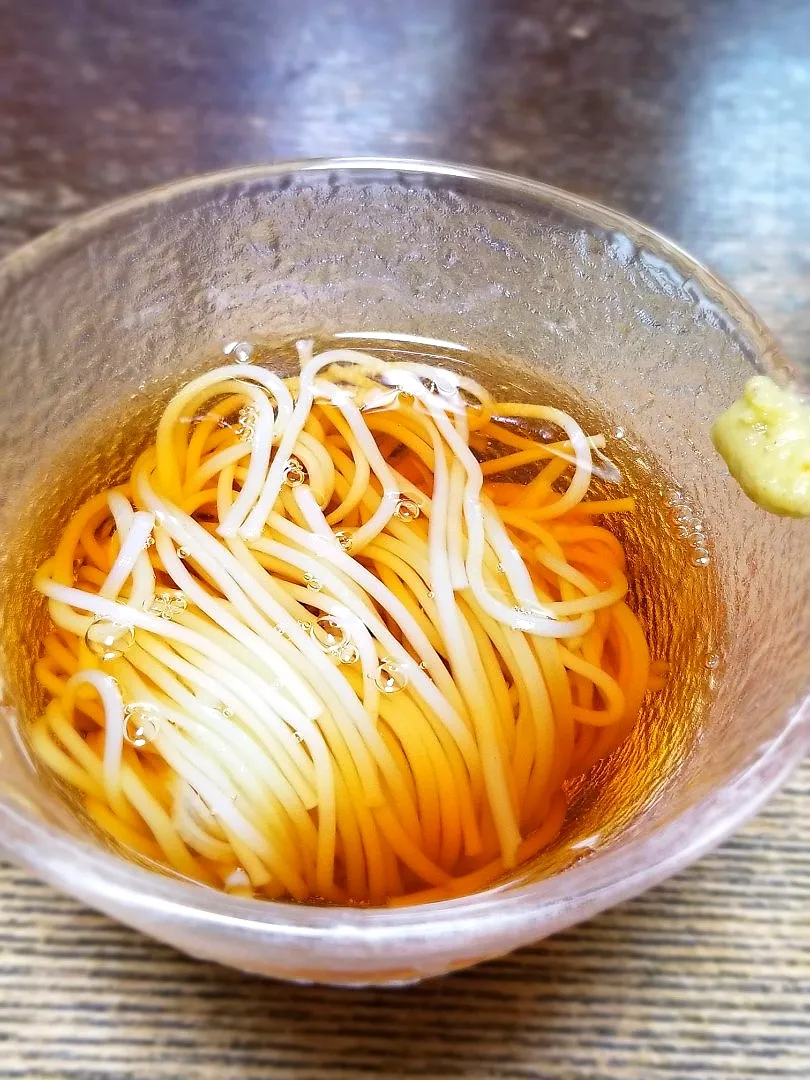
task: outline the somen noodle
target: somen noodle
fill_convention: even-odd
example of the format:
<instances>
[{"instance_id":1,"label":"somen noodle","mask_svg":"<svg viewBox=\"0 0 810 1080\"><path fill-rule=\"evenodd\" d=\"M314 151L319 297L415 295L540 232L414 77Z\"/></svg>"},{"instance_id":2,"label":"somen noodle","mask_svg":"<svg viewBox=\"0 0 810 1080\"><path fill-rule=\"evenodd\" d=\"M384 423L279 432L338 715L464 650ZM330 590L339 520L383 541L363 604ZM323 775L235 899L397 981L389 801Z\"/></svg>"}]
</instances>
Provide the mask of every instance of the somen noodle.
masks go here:
<instances>
[{"instance_id":1,"label":"somen noodle","mask_svg":"<svg viewBox=\"0 0 810 1080\"><path fill-rule=\"evenodd\" d=\"M93 496L77 511L36 580L54 621L35 671L49 701L30 733L39 760L80 795L91 820L124 850L202 883L248 897L373 904L445 899L485 887L555 840L566 815L565 784L614 749L628 735L652 678L643 628L624 600L628 587L622 546L598 516L633 509L633 499L588 499L594 470L609 469L603 435L587 436L569 414L551 407L497 401L471 378L422 363L385 360L346 348L313 355L310 343L300 343L301 376L287 380L256 364L229 362L190 381L168 402L153 442L137 459L127 482ZM545 440L530 430L538 423L557 434Z\"/></svg>"}]
</instances>

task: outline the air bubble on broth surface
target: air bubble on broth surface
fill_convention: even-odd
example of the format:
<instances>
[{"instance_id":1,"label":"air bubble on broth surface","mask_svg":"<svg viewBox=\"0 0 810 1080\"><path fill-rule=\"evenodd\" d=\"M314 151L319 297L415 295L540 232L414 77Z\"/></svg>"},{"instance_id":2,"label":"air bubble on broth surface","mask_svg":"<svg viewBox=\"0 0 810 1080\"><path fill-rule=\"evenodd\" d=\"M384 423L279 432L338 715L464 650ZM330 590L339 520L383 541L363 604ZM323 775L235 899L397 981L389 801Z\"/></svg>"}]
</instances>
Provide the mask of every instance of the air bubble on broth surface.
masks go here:
<instances>
[{"instance_id":1,"label":"air bubble on broth surface","mask_svg":"<svg viewBox=\"0 0 810 1080\"><path fill-rule=\"evenodd\" d=\"M138 749L148 746L156 740L160 732L161 724L160 714L156 708L148 704L136 704L126 705L124 712L125 723L124 738L129 744Z\"/></svg>"},{"instance_id":2,"label":"air bubble on broth surface","mask_svg":"<svg viewBox=\"0 0 810 1080\"><path fill-rule=\"evenodd\" d=\"M30 571L54 553L70 512L115 483L130 505L115 517L102 499L63 571L51 564L37 581L93 595L97 610L72 608L87 625L80 635L36 616L4 627L6 643L17 641L10 677L27 718L26 735L47 771L74 737L114 776L118 760L157 799L172 825L169 835L129 806L123 816L103 786L81 794L61 777L78 811L119 850L164 871L262 899L375 904L438 899L558 870L609 845L677 774L699 728L713 683L723 618L706 524L628 427L526 365L438 342L381 335L315 339L310 350L359 349L387 364L383 384L356 401L374 406L353 411L346 390L377 375L341 362L335 378L321 377L299 436L286 446L283 434L301 390L295 380L288 408L260 372L298 375L296 343L235 342L223 361L238 364L245 395L228 406L231 385L182 418L183 468L147 456L168 398L163 391L136 416L110 416L108 442L79 431L85 452L66 456L64 472L47 486L52 509L20 532ZM496 402L541 403L568 413L592 440L593 475L584 498L559 516L552 511L577 474L574 446L557 424L518 406L488 415L464 379L482 382ZM573 694L574 744L560 751L558 720L551 714L556 750L544 758L533 741L532 686L542 676L538 648ZM603 723L619 701L588 678L598 669L616 681L635 615L650 646L640 713ZM125 547L128 513L154 514L154 525L116 597L104 597L104 583ZM103 703L86 687L64 690L77 667L108 672L120 698L121 729L104 725ZM352 805L388 854L378 863L343 830L321 834ZM467 508L458 482L465 443L482 466L484 502ZM479 570L465 565L470 530L479 519L490 530ZM551 604L557 620L583 620L579 636L542 636ZM259 531L250 517L271 481L276 491ZM244 513L233 531L222 524L244 490ZM268 405L278 420L269 442L262 437ZM166 499L189 517L182 528L165 511ZM268 458L252 478L249 466L270 446ZM62 512L53 491L75 493ZM501 781L491 779L493 754L502 764ZM188 789L206 810L191 813ZM436 472L437 445L447 467Z\"/></svg>"},{"instance_id":3,"label":"air bubble on broth surface","mask_svg":"<svg viewBox=\"0 0 810 1080\"><path fill-rule=\"evenodd\" d=\"M390 694L396 693L406 688L409 680L408 672L405 665L386 659L379 664L375 677L375 681L378 687L383 693Z\"/></svg>"},{"instance_id":4,"label":"air bubble on broth surface","mask_svg":"<svg viewBox=\"0 0 810 1080\"><path fill-rule=\"evenodd\" d=\"M340 651L349 643L350 639L346 629L337 618L330 616L322 616L313 624L311 631L314 638L323 649L328 652Z\"/></svg>"},{"instance_id":5,"label":"air bubble on broth surface","mask_svg":"<svg viewBox=\"0 0 810 1080\"><path fill-rule=\"evenodd\" d=\"M85 643L88 649L94 656L103 661L109 661L119 659L135 642L135 634L133 626L100 616L93 619L89 624L84 635Z\"/></svg>"},{"instance_id":6,"label":"air bubble on broth surface","mask_svg":"<svg viewBox=\"0 0 810 1080\"><path fill-rule=\"evenodd\" d=\"M415 520L420 515L420 507L418 501L408 496L399 496L395 510L396 516L401 520L406 522Z\"/></svg>"}]
</instances>

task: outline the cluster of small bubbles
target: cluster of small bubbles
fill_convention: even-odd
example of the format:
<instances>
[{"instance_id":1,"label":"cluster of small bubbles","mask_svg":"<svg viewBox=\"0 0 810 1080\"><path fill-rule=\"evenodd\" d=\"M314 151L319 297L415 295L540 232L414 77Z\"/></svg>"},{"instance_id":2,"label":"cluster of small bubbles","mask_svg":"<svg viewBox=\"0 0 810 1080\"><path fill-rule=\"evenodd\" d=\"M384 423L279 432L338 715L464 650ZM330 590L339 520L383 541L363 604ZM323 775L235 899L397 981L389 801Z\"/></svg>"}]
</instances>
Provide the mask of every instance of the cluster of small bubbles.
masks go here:
<instances>
[{"instance_id":1,"label":"cluster of small bubbles","mask_svg":"<svg viewBox=\"0 0 810 1080\"><path fill-rule=\"evenodd\" d=\"M154 536L150 535L146 539L144 545L147 550L155 545L155 540Z\"/></svg>"},{"instance_id":2,"label":"cluster of small bubbles","mask_svg":"<svg viewBox=\"0 0 810 1080\"><path fill-rule=\"evenodd\" d=\"M416 519L420 513L420 507L418 502L414 499L408 496L400 495L397 501L394 513L401 521L410 522Z\"/></svg>"},{"instance_id":3,"label":"cluster of small bubbles","mask_svg":"<svg viewBox=\"0 0 810 1080\"><path fill-rule=\"evenodd\" d=\"M356 644L350 640L337 652L337 658L340 664L351 665L356 663L360 658L360 653Z\"/></svg>"},{"instance_id":4,"label":"cluster of small bubbles","mask_svg":"<svg viewBox=\"0 0 810 1080\"><path fill-rule=\"evenodd\" d=\"M243 341L236 341L230 343L224 347L223 351L225 355L230 355L237 363L248 363L251 359L253 348L250 343Z\"/></svg>"},{"instance_id":5,"label":"cluster of small bubbles","mask_svg":"<svg viewBox=\"0 0 810 1080\"><path fill-rule=\"evenodd\" d=\"M408 683L408 675L403 665L391 659L384 659L379 663L374 679L377 686L385 694L392 694L405 689Z\"/></svg>"},{"instance_id":6,"label":"cluster of small bubbles","mask_svg":"<svg viewBox=\"0 0 810 1080\"><path fill-rule=\"evenodd\" d=\"M244 441L249 442L253 439L255 432L255 427L258 417L256 409L250 405L245 405L239 411L237 418L237 424L233 431L238 437Z\"/></svg>"},{"instance_id":7,"label":"cluster of small bubbles","mask_svg":"<svg viewBox=\"0 0 810 1080\"><path fill-rule=\"evenodd\" d=\"M705 662L705 666L710 669L715 669L719 667L720 661L719 655L715 653L710 653Z\"/></svg>"},{"instance_id":8,"label":"cluster of small bubbles","mask_svg":"<svg viewBox=\"0 0 810 1080\"><path fill-rule=\"evenodd\" d=\"M181 591L174 591L168 590L156 595L150 606L150 611L159 617L168 620L172 619L187 608L187 599Z\"/></svg>"},{"instance_id":9,"label":"cluster of small bubbles","mask_svg":"<svg viewBox=\"0 0 810 1080\"><path fill-rule=\"evenodd\" d=\"M320 591L323 587L321 582L317 578L316 576L309 572L304 572L304 582L306 583L307 587L314 591Z\"/></svg>"},{"instance_id":10,"label":"cluster of small bubbles","mask_svg":"<svg viewBox=\"0 0 810 1080\"><path fill-rule=\"evenodd\" d=\"M160 728L160 718L156 709L148 704L130 704L124 708L124 737L131 746L140 749L154 742L158 736Z\"/></svg>"},{"instance_id":11,"label":"cluster of small bubbles","mask_svg":"<svg viewBox=\"0 0 810 1080\"><path fill-rule=\"evenodd\" d=\"M304 743L304 737L300 731L294 730L293 734L296 740L300 743Z\"/></svg>"},{"instance_id":12,"label":"cluster of small bubbles","mask_svg":"<svg viewBox=\"0 0 810 1080\"><path fill-rule=\"evenodd\" d=\"M344 530L336 530L334 535L338 542L340 547L345 551L349 551L352 544L351 536Z\"/></svg>"},{"instance_id":13,"label":"cluster of small bubbles","mask_svg":"<svg viewBox=\"0 0 810 1080\"><path fill-rule=\"evenodd\" d=\"M133 626L100 616L92 619L85 633L85 642L91 654L104 661L110 661L120 658L135 642L135 632Z\"/></svg>"},{"instance_id":14,"label":"cluster of small bubbles","mask_svg":"<svg viewBox=\"0 0 810 1080\"><path fill-rule=\"evenodd\" d=\"M706 567L712 562L705 534L705 527L694 510L685 499L682 492L676 490L670 493L666 500L671 509L672 517L676 535L689 543L691 558L691 564L696 567Z\"/></svg>"},{"instance_id":15,"label":"cluster of small bubbles","mask_svg":"<svg viewBox=\"0 0 810 1080\"><path fill-rule=\"evenodd\" d=\"M619 440L623 439L625 436L625 429L619 425L614 432L614 437Z\"/></svg>"},{"instance_id":16,"label":"cluster of small bubbles","mask_svg":"<svg viewBox=\"0 0 810 1080\"><path fill-rule=\"evenodd\" d=\"M290 457L284 469L284 482L291 487L295 487L303 485L307 479L307 473L302 463L296 457Z\"/></svg>"},{"instance_id":17,"label":"cluster of small bubbles","mask_svg":"<svg viewBox=\"0 0 810 1080\"><path fill-rule=\"evenodd\" d=\"M327 652L340 650L349 640L349 635L338 619L329 615L324 615L311 624L310 632L314 640Z\"/></svg>"},{"instance_id":18,"label":"cluster of small bubbles","mask_svg":"<svg viewBox=\"0 0 810 1080\"><path fill-rule=\"evenodd\" d=\"M313 624L311 621L305 620L298 620L297 625L303 630L308 633L311 631Z\"/></svg>"}]
</instances>

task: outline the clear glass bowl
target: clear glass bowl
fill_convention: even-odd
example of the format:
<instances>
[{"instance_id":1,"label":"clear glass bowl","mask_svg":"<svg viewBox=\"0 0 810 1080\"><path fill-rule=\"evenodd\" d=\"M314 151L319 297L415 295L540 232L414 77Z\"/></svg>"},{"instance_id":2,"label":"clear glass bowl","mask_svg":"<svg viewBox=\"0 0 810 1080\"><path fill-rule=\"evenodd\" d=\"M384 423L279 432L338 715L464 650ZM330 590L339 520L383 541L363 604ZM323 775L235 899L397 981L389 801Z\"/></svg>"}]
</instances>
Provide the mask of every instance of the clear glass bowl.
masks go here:
<instances>
[{"instance_id":1,"label":"clear glass bowl","mask_svg":"<svg viewBox=\"0 0 810 1080\"><path fill-rule=\"evenodd\" d=\"M364 159L297 163L237 170L173 184L95 211L37 240L0 263L3 444L0 452L3 708L0 724L0 850L60 889L191 954L279 978L349 984L405 982L463 967L558 931L663 880L719 842L756 810L795 764L810 742L810 591L807 524L773 518L754 508L730 480L708 441L711 419L739 393L751 370L788 370L778 348L753 312L721 282L668 241L617 213L537 183L483 170L421 162ZM65 491L53 503L35 494L76 431L155 384L167 384L235 338L287 339L300 334L382 330L461 342L483 354L517 356L526 370L564 381L626 424L625 454L653 452L664 467L650 482L669 494L673 518L652 523L672 535L670 547L646 553L677 569L656 578L656 594L643 613L660 654L674 661L671 685L646 712L633 738L599 774L600 783L572 792L573 817L556 849L510 883L465 899L396 910L329 909L234 899L128 864L85 831L56 792L31 766L16 721L34 692L21 646L42 613L29 588L32 568L48 547ZM709 568L688 557L700 528L709 539ZM611 805L610 829L600 828Z\"/></svg>"}]
</instances>

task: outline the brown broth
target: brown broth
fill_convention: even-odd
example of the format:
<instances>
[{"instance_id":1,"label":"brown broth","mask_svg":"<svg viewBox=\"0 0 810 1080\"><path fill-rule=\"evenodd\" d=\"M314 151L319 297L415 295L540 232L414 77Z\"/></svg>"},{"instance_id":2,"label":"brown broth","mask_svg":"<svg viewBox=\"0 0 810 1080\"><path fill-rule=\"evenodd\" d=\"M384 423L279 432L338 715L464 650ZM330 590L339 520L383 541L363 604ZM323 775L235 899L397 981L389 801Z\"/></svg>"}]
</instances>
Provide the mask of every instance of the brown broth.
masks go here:
<instances>
[{"instance_id":1,"label":"brown broth","mask_svg":"<svg viewBox=\"0 0 810 1080\"><path fill-rule=\"evenodd\" d=\"M633 495L638 503L634 514L612 516L603 522L619 537L627 554L631 589L629 603L643 623L653 659L667 661L670 670L662 690L647 695L637 726L619 750L568 785L569 810L561 836L526 871L543 875L566 866L616 837L677 778L678 770L696 740L712 693L714 657L723 631L724 615L715 571L702 546L706 534L686 495L678 491L650 449L640 444L620 418L610 416L569 388L548 380L541 372L508 358L481 356L449 344L347 334L316 340L316 351L332 347L358 348L391 359L418 359L468 372L501 398L554 405L572 414L589 435L602 432L609 437L605 452L622 473L621 490L597 478L592 489L604 498ZM70 514L91 494L121 479L151 435L169 394L196 372L212 365L210 361L169 384L123 404L120 410L87 427L79 423L64 451L26 491L28 511L20 520L10 583L10 615L0 633L8 671L7 691L27 720L39 714L44 699L30 672L47 625L45 605L30 587L33 570L52 550ZM252 359L286 376L298 370L294 341L257 345Z\"/></svg>"}]
</instances>

